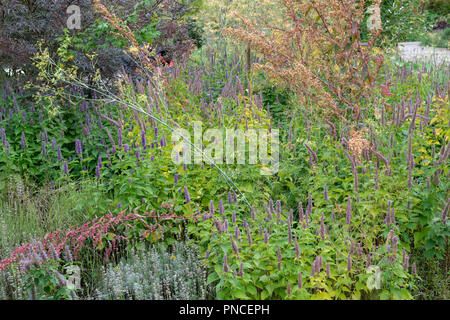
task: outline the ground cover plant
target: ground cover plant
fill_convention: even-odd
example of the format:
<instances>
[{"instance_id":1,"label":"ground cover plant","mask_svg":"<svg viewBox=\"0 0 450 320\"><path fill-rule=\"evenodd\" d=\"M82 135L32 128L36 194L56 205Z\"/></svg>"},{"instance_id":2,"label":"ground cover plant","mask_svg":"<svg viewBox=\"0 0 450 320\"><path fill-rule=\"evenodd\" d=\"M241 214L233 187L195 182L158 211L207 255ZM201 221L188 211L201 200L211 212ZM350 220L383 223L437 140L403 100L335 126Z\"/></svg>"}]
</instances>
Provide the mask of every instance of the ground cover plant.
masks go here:
<instances>
[{"instance_id":1,"label":"ground cover plant","mask_svg":"<svg viewBox=\"0 0 450 320\"><path fill-rule=\"evenodd\" d=\"M450 126L450 66L405 62L392 53L391 46L409 36L421 36L422 30L407 27L427 18L418 11L402 27L393 22L413 11L415 0L400 9L397 1L306 1L296 0L251 2L242 0L201 2L197 1L137 1L134 7L113 7L109 2L95 0L89 10L98 20L82 31L61 30L50 42L27 37L33 50L23 64L3 74L0 93L0 299L291 299L365 299L448 299L450 254L448 241ZM112 80L95 56L114 47L125 56ZM244 148L235 150L231 162L223 161L217 144L239 146L239 137L230 136L230 130L243 133ZM278 129L276 144L261 138L252 141L253 133L272 132ZM90 66L89 70L76 59L81 49ZM22 34L18 30L7 39L18 42ZM107 33L107 42L97 43L94 38ZM200 162L182 162L190 156ZM265 8L274 9L264 17ZM12 53L1 48L3 56ZM198 125L204 130L198 138ZM267 159L262 156L268 144ZM181 138L176 129L184 129Z\"/></svg>"}]
</instances>

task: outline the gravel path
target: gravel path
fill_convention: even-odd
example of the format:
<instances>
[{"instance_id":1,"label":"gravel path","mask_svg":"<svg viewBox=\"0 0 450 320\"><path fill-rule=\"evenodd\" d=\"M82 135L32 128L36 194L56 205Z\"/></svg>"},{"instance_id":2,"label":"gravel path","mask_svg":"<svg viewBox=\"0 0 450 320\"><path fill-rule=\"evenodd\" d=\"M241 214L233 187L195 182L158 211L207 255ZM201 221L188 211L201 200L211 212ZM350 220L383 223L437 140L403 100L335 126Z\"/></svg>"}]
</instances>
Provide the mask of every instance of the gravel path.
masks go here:
<instances>
[{"instance_id":1,"label":"gravel path","mask_svg":"<svg viewBox=\"0 0 450 320\"><path fill-rule=\"evenodd\" d=\"M400 55L404 60L409 61L415 61L419 60L435 62L437 64L450 64L450 50L443 48L424 47L418 42L404 42L398 44L398 50Z\"/></svg>"}]
</instances>

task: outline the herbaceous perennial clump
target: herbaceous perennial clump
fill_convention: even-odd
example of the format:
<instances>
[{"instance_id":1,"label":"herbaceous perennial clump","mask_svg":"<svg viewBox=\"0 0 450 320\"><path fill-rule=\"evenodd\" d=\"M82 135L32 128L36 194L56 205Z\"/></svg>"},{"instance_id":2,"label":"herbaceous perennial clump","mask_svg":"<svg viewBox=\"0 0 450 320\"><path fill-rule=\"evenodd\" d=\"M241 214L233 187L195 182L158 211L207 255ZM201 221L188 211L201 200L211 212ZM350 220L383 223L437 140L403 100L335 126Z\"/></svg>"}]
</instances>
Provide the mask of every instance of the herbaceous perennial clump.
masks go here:
<instances>
[{"instance_id":1,"label":"herbaceous perennial clump","mask_svg":"<svg viewBox=\"0 0 450 320\"><path fill-rule=\"evenodd\" d=\"M122 259L117 265L111 264L105 267L103 279L100 283L96 293L93 299L108 299L171 300L187 300L208 299L212 298L212 287L207 284L207 272L205 266L200 263L198 251L195 247L182 242L175 242L170 249L165 248L163 244L156 245L147 250L141 250L133 249L126 259Z\"/></svg>"}]
</instances>

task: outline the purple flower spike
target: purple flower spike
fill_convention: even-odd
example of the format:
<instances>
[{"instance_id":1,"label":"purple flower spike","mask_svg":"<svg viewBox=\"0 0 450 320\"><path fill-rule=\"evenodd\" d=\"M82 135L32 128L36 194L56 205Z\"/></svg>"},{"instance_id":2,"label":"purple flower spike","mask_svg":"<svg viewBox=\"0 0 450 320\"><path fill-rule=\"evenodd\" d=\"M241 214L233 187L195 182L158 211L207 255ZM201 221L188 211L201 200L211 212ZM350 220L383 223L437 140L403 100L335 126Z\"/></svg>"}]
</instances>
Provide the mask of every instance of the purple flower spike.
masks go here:
<instances>
[{"instance_id":1,"label":"purple flower spike","mask_svg":"<svg viewBox=\"0 0 450 320\"><path fill-rule=\"evenodd\" d=\"M174 180L175 186L178 182L178 175L176 172L174 175Z\"/></svg>"},{"instance_id":2,"label":"purple flower spike","mask_svg":"<svg viewBox=\"0 0 450 320\"><path fill-rule=\"evenodd\" d=\"M63 170L64 174L68 174L68 168L67 161L64 161L63 168Z\"/></svg>"},{"instance_id":3,"label":"purple flower spike","mask_svg":"<svg viewBox=\"0 0 450 320\"><path fill-rule=\"evenodd\" d=\"M238 259L239 259L239 251L237 245L232 236L233 235L230 235L231 245L232 243L232 248Z\"/></svg>"},{"instance_id":4,"label":"purple flower spike","mask_svg":"<svg viewBox=\"0 0 450 320\"><path fill-rule=\"evenodd\" d=\"M188 186L184 186L184 191L186 203L190 203L191 201L190 197L187 187Z\"/></svg>"},{"instance_id":5,"label":"purple flower spike","mask_svg":"<svg viewBox=\"0 0 450 320\"><path fill-rule=\"evenodd\" d=\"M241 277L243 277L243 262L242 263L241 261L240 268L238 275Z\"/></svg>"},{"instance_id":6,"label":"purple flower spike","mask_svg":"<svg viewBox=\"0 0 450 320\"><path fill-rule=\"evenodd\" d=\"M299 202L298 206L299 216L300 222L303 222L304 220L304 214L302 202Z\"/></svg>"},{"instance_id":7,"label":"purple flower spike","mask_svg":"<svg viewBox=\"0 0 450 320\"><path fill-rule=\"evenodd\" d=\"M58 156L58 161L61 162L63 160L61 151L61 147L59 145L56 149L56 152Z\"/></svg>"},{"instance_id":8,"label":"purple flower spike","mask_svg":"<svg viewBox=\"0 0 450 320\"><path fill-rule=\"evenodd\" d=\"M18 113L19 111L19 109L17 101L14 95L14 94L12 95L13 99L15 113Z\"/></svg>"},{"instance_id":9,"label":"purple flower spike","mask_svg":"<svg viewBox=\"0 0 450 320\"><path fill-rule=\"evenodd\" d=\"M24 152L26 148L26 141L24 132L22 132L21 137L21 147Z\"/></svg>"},{"instance_id":10,"label":"purple flower spike","mask_svg":"<svg viewBox=\"0 0 450 320\"><path fill-rule=\"evenodd\" d=\"M351 199L349 195L348 197L346 213L346 224L350 224L351 222L352 215L351 214Z\"/></svg>"},{"instance_id":11,"label":"purple flower spike","mask_svg":"<svg viewBox=\"0 0 450 320\"><path fill-rule=\"evenodd\" d=\"M98 160L98 167L101 168L103 167L101 155L100 157L99 155Z\"/></svg>"},{"instance_id":12,"label":"purple flower spike","mask_svg":"<svg viewBox=\"0 0 450 320\"><path fill-rule=\"evenodd\" d=\"M142 132L141 135L141 143L144 150L147 148L147 143L146 139L145 132Z\"/></svg>"},{"instance_id":13,"label":"purple flower spike","mask_svg":"<svg viewBox=\"0 0 450 320\"><path fill-rule=\"evenodd\" d=\"M154 129L155 137L158 138L158 127L155 127Z\"/></svg>"},{"instance_id":14,"label":"purple flower spike","mask_svg":"<svg viewBox=\"0 0 450 320\"><path fill-rule=\"evenodd\" d=\"M224 214L225 210L223 205L223 201L221 199L219 202L219 212L222 216Z\"/></svg>"},{"instance_id":15,"label":"purple flower spike","mask_svg":"<svg viewBox=\"0 0 450 320\"><path fill-rule=\"evenodd\" d=\"M210 202L210 209L209 207L210 211L210 214L213 215L214 215L215 211L214 206L214 202L212 199Z\"/></svg>"},{"instance_id":16,"label":"purple flower spike","mask_svg":"<svg viewBox=\"0 0 450 320\"><path fill-rule=\"evenodd\" d=\"M224 254L223 270L225 272L229 272L229 267L227 261L227 256L228 255Z\"/></svg>"},{"instance_id":17,"label":"purple flower spike","mask_svg":"<svg viewBox=\"0 0 450 320\"><path fill-rule=\"evenodd\" d=\"M246 231L247 233L247 238L249 246L250 248L252 245L252 239L250 229L247 225Z\"/></svg>"},{"instance_id":18,"label":"purple flower spike","mask_svg":"<svg viewBox=\"0 0 450 320\"><path fill-rule=\"evenodd\" d=\"M277 267L279 271L281 266L282 260L282 256L280 247L278 244L277 249L277 258L278 262Z\"/></svg>"},{"instance_id":19,"label":"purple flower spike","mask_svg":"<svg viewBox=\"0 0 450 320\"><path fill-rule=\"evenodd\" d=\"M299 260L300 256L300 251L297 239L297 236L295 236L294 242L296 257L297 260Z\"/></svg>"},{"instance_id":20,"label":"purple flower spike","mask_svg":"<svg viewBox=\"0 0 450 320\"><path fill-rule=\"evenodd\" d=\"M95 170L97 179L100 180L100 167L98 166L96 166Z\"/></svg>"},{"instance_id":21,"label":"purple flower spike","mask_svg":"<svg viewBox=\"0 0 450 320\"><path fill-rule=\"evenodd\" d=\"M241 235L240 229L239 228L237 224L235 230L235 235L236 239L240 241L239 239Z\"/></svg>"},{"instance_id":22,"label":"purple flower spike","mask_svg":"<svg viewBox=\"0 0 450 320\"><path fill-rule=\"evenodd\" d=\"M228 203L231 204L232 204L232 200L231 191L229 191L228 194Z\"/></svg>"},{"instance_id":23,"label":"purple flower spike","mask_svg":"<svg viewBox=\"0 0 450 320\"><path fill-rule=\"evenodd\" d=\"M78 139L76 139L75 142L75 149L78 156L81 156L82 154L82 148L81 141Z\"/></svg>"},{"instance_id":24,"label":"purple flower spike","mask_svg":"<svg viewBox=\"0 0 450 320\"><path fill-rule=\"evenodd\" d=\"M306 215L309 216L312 212L312 198L311 194L308 194L308 202L306 211Z\"/></svg>"},{"instance_id":25,"label":"purple flower spike","mask_svg":"<svg viewBox=\"0 0 450 320\"><path fill-rule=\"evenodd\" d=\"M128 153L130 149L127 143L126 145L125 143L124 148L124 152Z\"/></svg>"},{"instance_id":26,"label":"purple flower spike","mask_svg":"<svg viewBox=\"0 0 450 320\"><path fill-rule=\"evenodd\" d=\"M48 139L48 135L47 130L48 129L44 128L43 134L45 141L46 145L47 144L49 143Z\"/></svg>"},{"instance_id":27,"label":"purple flower spike","mask_svg":"<svg viewBox=\"0 0 450 320\"><path fill-rule=\"evenodd\" d=\"M46 148L45 141L42 141L42 156L46 157L47 153L46 152Z\"/></svg>"}]
</instances>

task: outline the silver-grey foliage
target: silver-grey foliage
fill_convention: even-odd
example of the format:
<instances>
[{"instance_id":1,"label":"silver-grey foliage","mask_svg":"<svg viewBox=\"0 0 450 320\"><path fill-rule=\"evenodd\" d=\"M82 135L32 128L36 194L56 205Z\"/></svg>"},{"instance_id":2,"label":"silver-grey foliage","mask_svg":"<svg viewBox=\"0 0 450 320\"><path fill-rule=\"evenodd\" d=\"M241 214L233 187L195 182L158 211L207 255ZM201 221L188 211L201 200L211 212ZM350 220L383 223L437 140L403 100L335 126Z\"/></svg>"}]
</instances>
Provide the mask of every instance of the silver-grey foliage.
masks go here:
<instances>
[{"instance_id":1,"label":"silver-grey foliage","mask_svg":"<svg viewBox=\"0 0 450 320\"><path fill-rule=\"evenodd\" d=\"M145 249L131 251L126 259L122 259L118 264L110 264L104 269L103 277L92 299L125 300L201 300L213 298L213 288L207 284L207 270L200 260L197 248L182 242L175 242L170 250L160 244L154 246L147 250Z\"/></svg>"}]
</instances>

